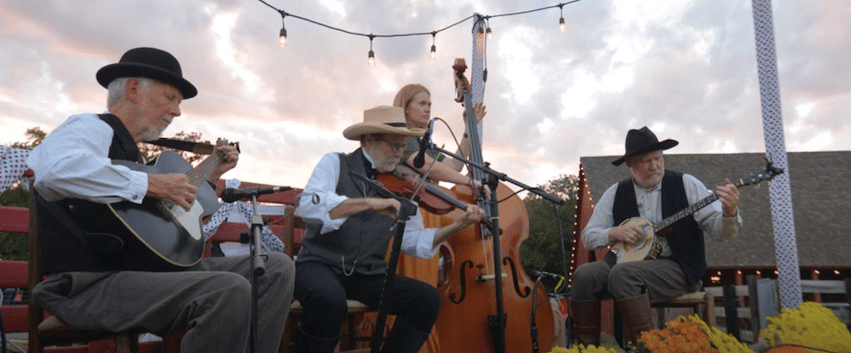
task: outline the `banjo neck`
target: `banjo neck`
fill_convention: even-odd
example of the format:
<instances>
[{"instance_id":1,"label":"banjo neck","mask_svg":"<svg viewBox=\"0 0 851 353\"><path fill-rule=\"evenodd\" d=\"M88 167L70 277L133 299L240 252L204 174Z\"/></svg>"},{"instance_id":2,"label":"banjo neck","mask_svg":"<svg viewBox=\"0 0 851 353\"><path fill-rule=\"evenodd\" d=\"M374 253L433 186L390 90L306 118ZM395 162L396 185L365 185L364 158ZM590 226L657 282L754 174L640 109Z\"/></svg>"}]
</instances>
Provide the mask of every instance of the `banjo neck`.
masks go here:
<instances>
[{"instance_id":1,"label":"banjo neck","mask_svg":"<svg viewBox=\"0 0 851 353\"><path fill-rule=\"evenodd\" d=\"M662 230L670 226L680 220L689 216L719 199L716 193L710 195L668 217L664 218L661 222L654 224L654 233L658 234ZM741 185L737 185L738 188Z\"/></svg>"}]
</instances>

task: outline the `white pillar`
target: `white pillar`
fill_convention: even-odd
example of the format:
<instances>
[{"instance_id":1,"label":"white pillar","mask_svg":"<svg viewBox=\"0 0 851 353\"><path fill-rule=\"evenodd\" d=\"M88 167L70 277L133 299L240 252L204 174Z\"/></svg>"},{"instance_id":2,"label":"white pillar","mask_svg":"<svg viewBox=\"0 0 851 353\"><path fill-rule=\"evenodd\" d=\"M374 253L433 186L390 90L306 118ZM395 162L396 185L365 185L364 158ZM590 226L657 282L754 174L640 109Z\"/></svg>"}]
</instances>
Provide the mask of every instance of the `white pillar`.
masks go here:
<instances>
[{"instance_id":1,"label":"white pillar","mask_svg":"<svg viewBox=\"0 0 851 353\"><path fill-rule=\"evenodd\" d=\"M786 171L774 178L769 187L775 243L776 260L778 269L781 305L784 308L796 309L802 301L799 266L789 176L793 171L789 170L785 146L773 26L771 0L752 0L761 103L766 151L776 166Z\"/></svg>"}]
</instances>

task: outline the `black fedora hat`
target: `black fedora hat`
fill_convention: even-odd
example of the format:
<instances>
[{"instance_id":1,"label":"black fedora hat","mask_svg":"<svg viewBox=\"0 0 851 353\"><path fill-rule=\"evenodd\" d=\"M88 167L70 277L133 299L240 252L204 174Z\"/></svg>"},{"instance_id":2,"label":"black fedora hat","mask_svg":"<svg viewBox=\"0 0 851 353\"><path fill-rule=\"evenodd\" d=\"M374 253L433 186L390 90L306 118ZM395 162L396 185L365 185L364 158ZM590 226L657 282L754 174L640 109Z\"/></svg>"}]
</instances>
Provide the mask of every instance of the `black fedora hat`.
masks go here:
<instances>
[{"instance_id":1,"label":"black fedora hat","mask_svg":"<svg viewBox=\"0 0 851 353\"><path fill-rule=\"evenodd\" d=\"M179 63L176 58L167 52L153 48L142 47L129 50L123 54L119 62L105 66L98 71L96 75L97 80L105 89L115 78L126 77L145 77L171 84L181 92L184 99L192 98L197 95L197 89L188 81L182 77L182 71Z\"/></svg>"},{"instance_id":2,"label":"black fedora hat","mask_svg":"<svg viewBox=\"0 0 851 353\"><path fill-rule=\"evenodd\" d=\"M655 134L645 126L640 129L632 129L628 132L625 143L625 155L611 163L617 167L624 162L626 158L657 150L665 150L678 145L678 141L670 139L659 142Z\"/></svg>"}]
</instances>

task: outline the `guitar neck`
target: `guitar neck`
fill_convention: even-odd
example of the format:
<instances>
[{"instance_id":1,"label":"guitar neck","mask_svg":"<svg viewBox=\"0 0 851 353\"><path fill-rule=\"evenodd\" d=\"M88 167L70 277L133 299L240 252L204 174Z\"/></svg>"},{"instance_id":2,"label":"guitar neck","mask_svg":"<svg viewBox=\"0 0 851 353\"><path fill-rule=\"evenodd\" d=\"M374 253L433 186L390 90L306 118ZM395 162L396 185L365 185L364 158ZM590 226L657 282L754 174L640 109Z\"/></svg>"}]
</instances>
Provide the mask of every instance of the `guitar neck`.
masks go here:
<instances>
[{"instance_id":1,"label":"guitar neck","mask_svg":"<svg viewBox=\"0 0 851 353\"><path fill-rule=\"evenodd\" d=\"M206 181L216 168L222 164L222 158L218 152L214 151L198 165L188 172L187 175L189 179L189 183L197 187L203 182Z\"/></svg>"}]
</instances>

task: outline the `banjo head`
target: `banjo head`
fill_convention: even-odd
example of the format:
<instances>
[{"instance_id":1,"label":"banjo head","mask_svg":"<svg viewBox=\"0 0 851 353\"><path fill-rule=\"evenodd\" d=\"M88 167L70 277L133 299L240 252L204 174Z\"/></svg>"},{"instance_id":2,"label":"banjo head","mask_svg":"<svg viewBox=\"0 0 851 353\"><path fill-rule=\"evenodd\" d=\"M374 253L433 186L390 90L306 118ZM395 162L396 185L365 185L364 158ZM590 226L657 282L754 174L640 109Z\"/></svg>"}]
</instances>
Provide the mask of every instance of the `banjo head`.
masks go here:
<instances>
[{"instance_id":1,"label":"banjo head","mask_svg":"<svg viewBox=\"0 0 851 353\"><path fill-rule=\"evenodd\" d=\"M611 249L617 256L617 263L646 260L649 257L656 257L659 254L651 254L657 240L654 233L652 223L647 219L639 217L633 217L624 221L619 225L634 225L639 227L644 231L644 236L638 240L635 244L627 244L622 242L618 242L612 245Z\"/></svg>"}]
</instances>

